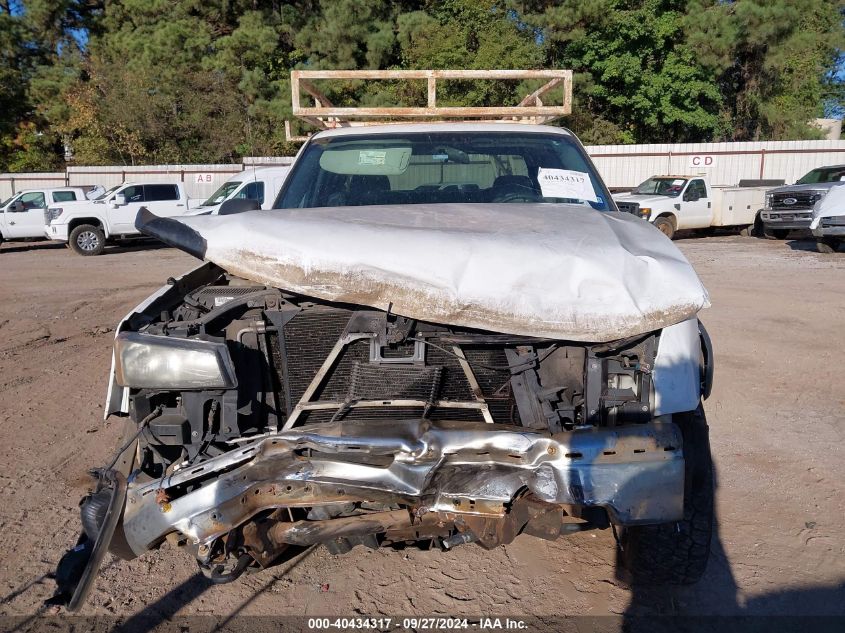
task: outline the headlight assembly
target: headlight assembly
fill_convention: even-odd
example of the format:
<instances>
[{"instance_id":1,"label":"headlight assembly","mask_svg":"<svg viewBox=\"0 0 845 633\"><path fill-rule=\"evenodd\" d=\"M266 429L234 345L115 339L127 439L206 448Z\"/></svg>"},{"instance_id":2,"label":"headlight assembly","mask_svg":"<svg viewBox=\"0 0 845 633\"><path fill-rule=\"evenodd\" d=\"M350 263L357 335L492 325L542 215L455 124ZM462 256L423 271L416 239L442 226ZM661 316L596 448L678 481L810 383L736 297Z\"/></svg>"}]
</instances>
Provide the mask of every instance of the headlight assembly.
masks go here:
<instances>
[{"instance_id":1,"label":"headlight assembly","mask_svg":"<svg viewBox=\"0 0 845 633\"><path fill-rule=\"evenodd\" d=\"M649 218L651 212L651 208L645 207L639 207L639 212L642 218L648 219L648 216Z\"/></svg>"},{"instance_id":2,"label":"headlight assembly","mask_svg":"<svg viewBox=\"0 0 845 633\"><path fill-rule=\"evenodd\" d=\"M123 332L118 335L115 342L116 380L119 385L132 388L175 389L230 389L237 385L233 364L225 344L193 339L185 339L131 332Z\"/></svg>"}]
</instances>

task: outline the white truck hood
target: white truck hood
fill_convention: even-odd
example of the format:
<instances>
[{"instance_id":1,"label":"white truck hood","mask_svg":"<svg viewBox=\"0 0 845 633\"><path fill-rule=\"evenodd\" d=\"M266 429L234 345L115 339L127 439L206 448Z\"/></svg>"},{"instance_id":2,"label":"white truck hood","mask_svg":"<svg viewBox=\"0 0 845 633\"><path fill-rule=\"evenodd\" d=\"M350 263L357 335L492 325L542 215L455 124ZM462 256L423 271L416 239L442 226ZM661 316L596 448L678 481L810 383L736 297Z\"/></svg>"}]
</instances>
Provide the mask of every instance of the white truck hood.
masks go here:
<instances>
[{"instance_id":1,"label":"white truck hood","mask_svg":"<svg viewBox=\"0 0 845 633\"><path fill-rule=\"evenodd\" d=\"M813 209L813 218L810 229L817 229L822 217L826 217L845 216L845 186L836 186L831 188L827 194L819 201L815 205Z\"/></svg>"},{"instance_id":2,"label":"white truck hood","mask_svg":"<svg viewBox=\"0 0 845 633\"><path fill-rule=\"evenodd\" d=\"M659 195L638 194L626 193L612 195L614 200L625 202L636 202L642 207L646 207L664 205L670 206L678 200L672 197Z\"/></svg>"},{"instance_id":3,"label":"white truck hood","mask_svg":"<svg viewBox=\"0 0 845 633\"><path fill-rule=\"evenodd\" d=\"M149 216L137 220L140 229L176 246L191 240L187 250L243 278L320 299L374 307L419 320L520 335L593 342L605 342L656 330L688 319L709 304L708 295L696 273L675 245L652 226L628 214L599 212L583 206L539 204L452 204L442 205L376 206L256 211L224 216L202 216L162 219Z\"/></svg>"}]
</instances>

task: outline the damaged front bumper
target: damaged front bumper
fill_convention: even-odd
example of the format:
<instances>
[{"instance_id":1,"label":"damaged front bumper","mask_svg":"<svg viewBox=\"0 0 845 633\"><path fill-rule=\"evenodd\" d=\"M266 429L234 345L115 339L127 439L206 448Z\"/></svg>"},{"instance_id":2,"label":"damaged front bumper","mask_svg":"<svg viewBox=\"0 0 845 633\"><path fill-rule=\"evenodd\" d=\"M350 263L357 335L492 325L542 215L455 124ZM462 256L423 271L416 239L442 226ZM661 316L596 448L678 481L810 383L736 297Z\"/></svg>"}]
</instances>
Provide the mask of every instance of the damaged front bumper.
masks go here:
<instances>
[{"instance_id":1,"label":"damaged front bumper","mask_svg":"<svg viewBox=\"0 0 845 633\"><path fill-rule=\"evenodd\" d=\"M83 501L83 514L97 515L98 534L89 538L84 531L76 547L65 553L57 571L58 593L49 601L77 611L89 593L107 548L124 559L142 554L172 536L194 552L201 567L214 568L223 541L226 551L239 551L234 571L214 582L233 580L250 564L268 567L286 547L325 544L333 551L344 551L342 541L378 544L379 533L385 544L449 535L441 540L444 549L474 541L487 548L510 542L521 532L549 539L591 524L590 507L606 510L605 521L624 526L673 522L683 518L684 464L681 429L671 422L576 430L555 434L476 422L437 422L420 419L404 421L382 420L348 421L300 427L267 435L198 465L187 465L162 479L144 482L112 470L100 471L98 489ZM354 515L338 516L327 509L340 506L359 508ZM310 508L307 520L293 520L293 511ZM567 515L588 523L564 523Z\"/></svg>"},{"instance_id":2,"label":"damaged front bumper","mask_svg":"<svg viewBox=\"0 0 845 633\"><path fill-rule=\"evenodd\" d=\"M681 435L677 426L669 422L605 429L583 429L553 435L514 427L502 427L474 422L391 421L381 420L304 426L261 438L200 465L185 467L163 479L144 483L130 482L122 525L128 544L137 555L156 546L167 534L176 533L203 552L215 540L265 510L354 502L378 503L410 508L408 527L425 514L503 517L516 496L527 492L542 503L605 508L612 523L623 525L663 523L678 520L683 516L684 466Z\"/></svg>"}]
</instances>

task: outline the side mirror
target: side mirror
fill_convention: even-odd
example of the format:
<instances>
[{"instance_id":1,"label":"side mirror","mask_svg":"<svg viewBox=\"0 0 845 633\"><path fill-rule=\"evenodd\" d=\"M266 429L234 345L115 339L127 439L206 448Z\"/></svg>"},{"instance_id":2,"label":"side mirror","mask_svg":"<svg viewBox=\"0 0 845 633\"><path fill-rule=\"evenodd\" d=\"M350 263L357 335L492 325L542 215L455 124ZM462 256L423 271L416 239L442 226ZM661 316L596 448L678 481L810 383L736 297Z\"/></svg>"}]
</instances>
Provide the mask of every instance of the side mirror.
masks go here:
<instances>
[{"instance_id":1,"label":"side mirror","mask_svg":"<svg viewBox=\"0 0 845 633\"><path fill-rule=\"evenodd\" d=\"M8 212L23 212L26 210L24 204L19 200L15 200L8 208Z\"/></svg>"},{"instance_id":2,"label":"side mirror","mask_svg":"<svg viewBox=\"0 0 845 633\"><path fill-rule=\"evenodd\" d=\"M227 215L256 210L260 210L261 207L259 201L252 199L244 199L233 199L227 200L221 204L217 214L220 215Z\"/></svg>"},{"instance_id":3,"label":"side mirror","mask_svg":"<svg viewBox=\"0 0 845 633\"><path fill-rule=\"evenodd\" d=\"M116 194L111 202L111 207L115 208L126 205L126 199L124 194Z\"/></svg>"}]
</instances>

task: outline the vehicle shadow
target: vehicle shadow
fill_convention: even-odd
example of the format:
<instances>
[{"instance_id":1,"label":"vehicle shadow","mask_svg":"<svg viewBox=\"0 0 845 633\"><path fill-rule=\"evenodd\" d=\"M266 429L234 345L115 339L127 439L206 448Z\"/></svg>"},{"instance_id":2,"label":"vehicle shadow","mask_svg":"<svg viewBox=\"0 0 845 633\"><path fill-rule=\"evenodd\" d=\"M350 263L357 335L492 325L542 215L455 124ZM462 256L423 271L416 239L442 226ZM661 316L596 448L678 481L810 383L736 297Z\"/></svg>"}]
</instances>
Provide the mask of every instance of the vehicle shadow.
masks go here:
<instances>
[{"instance_id":1,"label":"vehicle shadow","mask_svg":"<svg viewBox=\"0 0 845 633\"><path fill-rule=\"evenodd\" d=\"M811 238L788 239L787 244L791 250L818 253L815 239Z\"/></svg>"},{"instance_id":2,"label":"vehicle shadow","mask_svg":"<svg viewBox=\"0 0 845 633\"><path fill-rule=\"evenodd\" d=\"M106 247L100 257L114 255L151 250L171 249L171 247L157 240L151 239L140 239L128 241L114 245L110 245Z\"/></svg>"},{"instance_id":3,"label":"vehicle shadow","mask_svg":"<svg viewBox=\"0 0 845 633\"><path fill-rule=\"evenodd\" d=\"M111 633L148 633L160 629L163 623L181 619L176 614L217 584L198 572L154 602L148 605L142 610L111 628ZM284 563L275 567L270 578L260 587L251 592L250 596L228 614L208 619L215 622L204 621L202 629L211 632L229 630L232 623L252 603L261 596L270 591L288 574L318 548L313 546L306 549L296 548ZM186 625L191 618L184 618Z\"/></svg>"},{"instance_id":4,"label":"vehicle shadow","mask_svg":"<svg viewBox=\"0 0 845 633\"><path fill-rule=\"evenodd\" d=\"M621 630L625 633L699 632L740 633L804 633L809 630L815 633L841 633L845 628L845 581L831 585L772 592L748 599L742 596L721 538L718 512L715 516L709 563L703 578L693 585L668 587L628 582L631 593L630 603L623 615ZM718 499L718 479L714 465L714 482ZM617 576L626 579L617 562Z\"/></svg>"},{"instance_id":5,"label":"vehicle shadow","mask_svg":"<svg viewBox=\"0 0 845 633\"><path fill-rule=\"evenodd\" d=\"M0 254L45 250L57 250L66 248L66 244L62 242L50 241L42 241L20 242L15 242L0 244Z\"/></svg>"}]
</instances>

